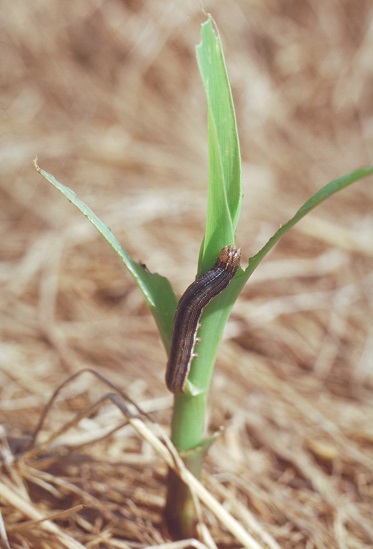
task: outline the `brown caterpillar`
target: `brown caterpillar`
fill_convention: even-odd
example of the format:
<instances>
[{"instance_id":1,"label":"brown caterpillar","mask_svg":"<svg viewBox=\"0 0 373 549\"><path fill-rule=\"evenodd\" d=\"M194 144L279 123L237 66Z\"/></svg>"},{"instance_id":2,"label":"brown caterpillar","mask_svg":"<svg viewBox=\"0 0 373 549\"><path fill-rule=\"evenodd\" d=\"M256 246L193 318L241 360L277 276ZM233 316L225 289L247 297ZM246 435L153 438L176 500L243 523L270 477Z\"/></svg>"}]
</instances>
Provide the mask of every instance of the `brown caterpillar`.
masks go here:
<instances>
[{"instance_id":1,"label":"brown caterpillar","mask_svg":"<svg viewBox=\"0 0 373 549\"><path fill-rule=\"evenodd\" d=\"M194 350L197 339L197 334L199 326L199 321L205 307L226 288L234 276L239 266L241 254L240 249L233 246L226 246L220 252L214 266L195 280L186 290L179 301L174 319L172 338L166 374L166 383L169 390L174 393L183 392L190 369L191 363L194 357Z\"/></svg>"}]
</instances>

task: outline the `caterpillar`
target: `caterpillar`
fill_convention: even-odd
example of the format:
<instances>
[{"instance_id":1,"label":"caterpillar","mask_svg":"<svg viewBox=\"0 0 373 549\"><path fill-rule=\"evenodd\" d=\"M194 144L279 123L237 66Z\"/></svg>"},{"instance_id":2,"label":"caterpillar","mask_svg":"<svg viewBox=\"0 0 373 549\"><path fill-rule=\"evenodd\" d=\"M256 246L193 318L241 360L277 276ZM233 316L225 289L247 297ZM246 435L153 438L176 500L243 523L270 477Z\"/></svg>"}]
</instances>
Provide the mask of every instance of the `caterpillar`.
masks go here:
<instances>
[{"instance_id":1,"label":"caterpillar","mask_svg":"<svg viewBox=\"0 0 373 549\"><path fill-rule=\"evenodd\" d=\"M241 254L240 249L230 245L222 249L213 267L196 279L186 290L179 301L174 319L171 343L166 373L166 383L169 390L174 393L183 392L189 373L192 361L195 355L194 350L196 344L200 318L206 306L225 289L233 278L239 266Z\"/></svg>"}]
</instances>

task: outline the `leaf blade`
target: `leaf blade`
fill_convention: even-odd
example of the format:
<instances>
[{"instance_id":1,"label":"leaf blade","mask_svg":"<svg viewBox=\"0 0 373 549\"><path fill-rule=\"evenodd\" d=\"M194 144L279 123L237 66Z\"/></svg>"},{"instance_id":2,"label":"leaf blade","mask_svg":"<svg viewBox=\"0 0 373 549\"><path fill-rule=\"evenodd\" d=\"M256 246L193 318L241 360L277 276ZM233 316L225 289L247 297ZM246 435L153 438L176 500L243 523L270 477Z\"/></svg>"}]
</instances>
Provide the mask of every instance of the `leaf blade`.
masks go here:
<instances>
[{"instance_id":1,"label":"leaf blade","mask_svg":"<svg viewBox=\"0 0 373 549\"><path fill-rule=\"evenodd\" d=\"M145 266L140 263L133 261L107 225L79 198L73 190L57 181L55 177L39 167L35 158L34 165L39 173L56 188L75 206L83 213L114 250L127 268L133 278L143 294L146 301L152 313L160 332L161 337L166 349L169 350L172 328L173 318L177 303L177 299L167 278L162 276L157 273L150 273Z\"/></svg>"},{"instance_id":2,"label":"leaf blade","mask_svg":"<svg viewBox=\"0 0 373 549\"><path fill-rule=\"evenodd\" d=\"M241 163L238 133L232 94L226 68L222 46L219 35L214 30L211 17L201 26L201 42L196 48L197 60L206 95L208 114L209 171L207 219L204 237L200 252L199 273L205 271L214 261L223 246L235 243L235 234L241 206L242 195L241 176Z\"/></svg>"}]
</instances>

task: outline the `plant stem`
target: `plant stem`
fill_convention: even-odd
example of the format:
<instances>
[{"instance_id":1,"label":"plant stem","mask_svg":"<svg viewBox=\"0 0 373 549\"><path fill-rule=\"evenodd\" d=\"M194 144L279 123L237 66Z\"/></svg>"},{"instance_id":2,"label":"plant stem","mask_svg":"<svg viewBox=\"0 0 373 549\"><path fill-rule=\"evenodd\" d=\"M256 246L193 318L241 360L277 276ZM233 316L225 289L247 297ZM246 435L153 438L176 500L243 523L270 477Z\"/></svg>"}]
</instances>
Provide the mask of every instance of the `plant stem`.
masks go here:
<instances>
[{"instance_id":1,"label":"plant stem","mask_svg":"<svg viewBox=\"0 0 373 549\"><path fill-rule=\"evenodd\" d=\"M187 467L197 479L200 476L205 449L204 444L205 420L207 401L206 393L202 393L195 396L182 394L175 395L171 438ZM165 519L168 532L175 539L183 539L193 537L195 533L196 519L193 499L189 489L171 469L168 478L168 490L165 511Z\"/></svg>"}]
</instances>

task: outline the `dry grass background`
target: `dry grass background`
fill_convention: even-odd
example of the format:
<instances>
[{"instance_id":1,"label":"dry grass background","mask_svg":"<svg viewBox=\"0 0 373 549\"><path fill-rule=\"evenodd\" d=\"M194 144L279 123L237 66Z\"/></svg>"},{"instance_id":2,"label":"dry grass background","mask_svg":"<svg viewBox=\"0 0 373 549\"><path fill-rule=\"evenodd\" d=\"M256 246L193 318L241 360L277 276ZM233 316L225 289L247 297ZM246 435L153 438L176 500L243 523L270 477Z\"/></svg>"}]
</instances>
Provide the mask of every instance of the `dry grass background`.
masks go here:
<instances>
[{"instance_id":1,"label":"dry grass background","mask_svg":"<svg viewBox=\"0 0 373 549\"><path fill-rule=\"evenodd\" d=\"M102 439L107 431L124 420L111 404L46 445L40 453L23 456L23 450L47 400L59 384L83 367L93 367L119 386L168 430L172 400L164 385L165 356L152 319L138 291L112 250L80 214L33 170L32 159L38 154L40 165L76 191L117 234L133 258L170 278L178 294L193 280L199 245L203 234L207 176L206 109L194 52L204 17L198 1L104 0L65 2L58 0L11 1L1 13L1 188L0 402L1 446L0 509L11 548L68 547L112 548L161 546L165 541L160 522L165 493L166 465L129 425ZM209 454L202 482L264 547L303 548L367 548L373 546L373 407L372 179L358 183L329 201L293 229L259 269L235 307L219 357L210 400L210 430L225 427ZM373 120L373 5L367 0L322 1L233 0L229 2L204 2L220 28L236 106L243 158L244 202L238 237L245 262L306 198L330 179L372 162ZM89 374L70 383L49 413L39 441L45 440L108 390ZM241 545L208 510L203 516L218 548L235 548ZM253 531L253 517L268 539ZM0 546L8 547L2 532ZM183 546L199 546L191 540Z\"/></svg>"}]
</instances>

